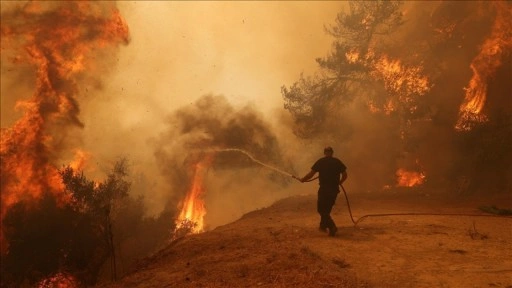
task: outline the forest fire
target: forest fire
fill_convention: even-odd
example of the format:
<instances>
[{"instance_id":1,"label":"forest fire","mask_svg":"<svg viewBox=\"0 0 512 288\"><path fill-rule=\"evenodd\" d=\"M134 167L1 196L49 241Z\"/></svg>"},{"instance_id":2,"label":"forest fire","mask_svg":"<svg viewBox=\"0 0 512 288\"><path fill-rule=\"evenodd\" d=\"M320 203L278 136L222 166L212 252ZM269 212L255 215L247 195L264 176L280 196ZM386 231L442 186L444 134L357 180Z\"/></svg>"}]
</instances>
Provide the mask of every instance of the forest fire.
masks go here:
<instances>
[{"instance_id":1,"label":"forest fire","mask_svg":"<svg viewBox=\"0 0 512 288\"><path fill-rule=\"evenodd\" d=\"M421 172L411 171L406 170L406 169L401 168L396 171L397 181L397 182L396 186L401 187L411 187L423 184L426 178L425 174Z\"/></svg>"},{"instance_id":2,"label":"forest fire","mask_svg":"<svg viewBox=\"0 0 512 288\"><path fill-rule=\"evenodd\" d=\"M89 2L67 2L63 5L54 5L52 10L38 2L31 2L13 13L2 15L2 49L9 52L13 63L30 65L35 71L35 90L31 98L17 95L18 100L16 107L23 111L23 116L11 127L1 131L0 153L1 157L1 200L2 220L10 206L19 201L39 198L44 193L50 193L62 201L66 201L56 162L62 153L66 142L66 131L72 127L84 127L78 118L79 111L78 98L78 80L84 73L93 71L95 57L90 57L96 49L128 42L128 27L117 10L112 7L105 8Z\"/></svg>"},{"instance_id":3,"label":"forest fire","mask_svg":"<svg viewBox=\"0 0 512 288\"><path fill-rule=\"evenodd\" d=\"M8 1L1 6L2 120L0 143L0 226L2 287L107 287L110 275L111 286L127 287L148 284L148 275L134 270L142 262L158 270L149 283L154 286L222 283L234 287L267 279L269 270L252 271L254 261L232 272L256 277L223 277L224 267L214 270L187 264L213 263L191 258L213 245L202 240L214 239L224 227L261 232L257 237L245 237L249 248L262 239L281 243L301 257L270 263L293 268L297 259L314 268L333 260L313 258L292 240L298 235L317 241L319 231L308 228L317 212L300 208L315 198L310 184L299 185L292 177L312 164L326 143L335 147L336 154L349 168L348 194L361 192L391 205L384 210L428 212L434 202L420 200L472 196L491 201L510 190L512 145L510 91L512 51L512 2L459 1L419 2L397 1L358 1L323 3L222 3L177 5L163 1L136 3L109 1ZM291 233L269 234L267 229L252 229L268 218L238 217L270 205L272 214L294 212L300 226ZM267 284L300 283L359 283L361 277L342 273L346 263L339 263L338 271L324 279L301 268L284 278L276 271ZM198 255L206 259L225 259L226 253L239 253L228 245L217 254ZM135 41L119 54L118 47L129 42L128 27L120 12L125 12ZM271 229L278 232L294 223L273 221ZM103 180L98 180L115 158L122 158ZM484 273L504 270L508 267L486 265ZM367 205L355 213L382 213ZM420 283L422 279L404 279L400 284ZM422 231L428 238L433 229L427 223ZM250 30L253 42L239 37ZM187 233L185 241L174 241Z\"/></svg>"},{"instance_id":4,"label":"forest fire","mask_svg":"<svg viewBox=\"0 0 512 288\"><path fill-rule=\"evenodd\" d=\"M74 159L69 165L73 170L78 171L83 171L84 169L88 164L88 162L89 158L90 160L91 154L81 149L77 149L73 152L75 153L75 157Z\"/></svg>"},{"instance_id":5,"label":"forest fire","mask_svg":"<svg viewBox=\"0 0 512 288\"><path fill-rule=\"evenodd\" d=\"M430 89L431 85L428 77L423 74L423 70L421 66L407 66L401 61L397 59L392 59L386 55L383 55L372 64L374 70L372 73L375 78L383 80L386 90L393 95L397 95L398 101L410 108L408 112L413 113L416 108L414 104L416 100L413 98L415 95L420 96L425 95ZM383 109L388 114L396 110L395 105L389 100Z\"/></svg>"},{"instance_id":6,"label":"forest fire","mask_svg":"<svg viewBox=\"0 0 512 288\"><path fill-rule=\"evenodd\" d=\"M185 197L180 205L181 211L176 221L176 230L185 229L193 233L201 233L204 229L204 217L206 214L206 208L204 203L203 196L206 191L204 184L204 179L206 175L206 171L210 165L213 157L208 157L195 163L192 168L192 174L190 187Z\"/></svg>"},{"instance_id":7,"label":"forest fire","mask_svg":"<svg viewBox=\"0 0 512 288\"><path fill-rule=\"evenodd\" d=\"M512 22L509 17L512 12L512 8L505 2L491 2L495 9L497 14L488 37L481 46L479 52L470 65L473 75L465 89L466 92L464 101L460 108L459 118L454 128L460 131L470 131L475 124L484 122L488 120L486 115L482 113L487 97L487 83L497 70L502 64L503 55L512 49L512 37L510 37L510 31L512 31Z\"/></svg>"},{"instance_id":8,"label":"forest fire","mask_svg":"<svg viewBox=\"0 0 512 288\"><path fill-rule=\"evenodd\" d=\"M432 87L431 79L423 73L423 66L406 65L401 59L394 59L385 54L377 57L375 52L370 50L362 60L358 53L353 50L345 55L349 63L355 63L359 61L370 69L370 74L374 79L382 81L386 90L390 96L384 102L379 105L372 100L367 100L368 109L373 113L382 112L386 115L390 115L391 113L398 112L398 107L407 107L407 109L399 112L414 113L418 107L416 105L417 99L414 97L426 95Z\"/></svg>"}]
</instances>

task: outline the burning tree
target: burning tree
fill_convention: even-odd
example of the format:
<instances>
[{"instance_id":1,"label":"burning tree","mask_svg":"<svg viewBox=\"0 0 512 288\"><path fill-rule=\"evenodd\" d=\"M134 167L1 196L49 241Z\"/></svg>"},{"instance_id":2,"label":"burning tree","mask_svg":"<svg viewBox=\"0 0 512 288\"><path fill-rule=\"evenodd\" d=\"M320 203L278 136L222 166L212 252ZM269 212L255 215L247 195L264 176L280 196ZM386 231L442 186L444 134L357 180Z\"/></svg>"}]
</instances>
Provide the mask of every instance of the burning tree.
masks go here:
<instances>
[{"instance_id":1,"label":"burning tree","mask_svg":"<svg viewBox=\"0 0 512 288\"><path fill-rule=\"evenodd\" d=\"M336 24L326 31L336 39L333 44L333 50L326 58L318 58L317 62L321 69L321 73L312 77L302 77L289 88L282 86L282 93L285 100L285 108L291 112L296 121L296 132L299 136L308 137L327 132L322 127L331 127L332 122L337 122L332 117L339 108L355 99L362 91L365 97L375 97L383 90L374 83L375 79L369 76L375 70L373 65L382 55L376 48L376 42L390 34L400 26L402 15L399 9L401 4L396 1L370 1L366 2L349 2L350 13L341 12L336 19ZM369 86L373 90L367 91Z\"/></svg>"},{"instance_id":2,"label":"burning tree","mask_svg":"<svg viewBox=\"0 0 512 288\"><path fill-rule=\"evenodd\" d=\"M128 41L128 28L118 10L113 6L87 2L69 2L47 3L37 2L25 3L3 13L1 18L2 48L2 60L8 60L17 65L23 65L33 71L19 77L35 78L35 90L31 98L24 95L9 95L9 99L16 99L16 105L23 113L13 126L1 130L0 154L1 158L1 221L11 206L20 201L36 200L47 193L55 195L62 204L68 202L59 175L57 165L70 149L70 131L74 128L83 126L78 117L80 109L78 103L79 89L78 82L86 77L86 71L94 67L94 58L102 56L99 48L114 47ZM8 249L6 243L2 239L2 254Z\"/></svg>"},{"instance_id":3,"label":"burning tree","mask_svg":"<svg viewBox=\"0 0 512 288\"><path fill-rule=\"evenodd\" d=\"M321 71L312 77L302 77L289 87L282 87L285 107L294 117L296 134L302 137L323 137L344 143L350 148L347 162L366 161L365 169L354 173L371 174L374 179L383 174L390 176L376 181L376 187L382 187L395 175L416 175L431 182L456 182L460 179L475 179L484 175L488 181L478 181L510 185L511 171L510 150L503 147L512 144L510 90L511 61L512 41L512 5L507 2L465 2L449 1L434 3L421 2L369 1L350 3L348 12L339 12L335 24L326 31L334 38L332 49L328 57L317 59ZM503 189L493 184L493 190Z\"/></svg>"},{"instance_id":4,"label":"burning tree","mask_svg":"<svg viewBox=\"0 0 512 288\"><path fill-rule=\"evenodd\" d=\"M137 224L142 217L142 206L129 203L127 195L129 185L125 178L123 161L117 166L103 183L93 182L77 171L81 169L79 163L85 151L76 148L76 131L84 126L79 117L81 97L86 90L80 84L92 82L98 87L99 80L95 75L107 72L102 66L115 60L114 53L118 46L129 42L128 27L113 2L85 2L81 1L37 2L14 2L2 4L1 30L2 72L10 72L10 77L25 82L33 81L33 95L2 95L2 104L14 102L21 116L9 127L2 127L0 145L1 179L0 183L1 195L0 239L2 246L2 283L17 285L25 281L32 284L45 277L50 277L41 282L43 286L58 275L72 274L83 283L94 283L104 261L113 255L112 229L120 229L119 225L113 225L114 219L120 220L117 214L129 210L135 213L133 225ZM70 163L70 167L60 170L61 163ZM18 69L3 69L9 64ZM71 163L74 154L77 165Z\"/></svg>"},{"instance_id":5,"label":"burning tree","mask_svg":"<svg viewBox=\"0 0 512 288\"><path fill-rule=\"evenodd\" d=\"M103 263L109 258L114 259L114 247L112 225L120 215L122 203L126 201L130 184L126 179L126 161L119 161L105 181L99 183L89 180L81 173L68 166L59 171L64 188L63 193L69 195L70 201L63 203L59 203L57 198L49 192L44 192L39 201L20 201L13 205L6 213L4 223L5 239L10 243L8 252L2 259L2 279L8 283L18 285L23 281L27 281L32 284L59 272L65 272L76 277L80 283L91 285L95 283Z\"/></svg>"},{"instance_id":6,"label":"burning tree","mask_svg":"<svg viewBox=\"0 0 512 288\"><path fill-rule=\"evenodd\" d=\"M104 180L100 182L93 181L84 176L83 172L70 167L63 167L59 172L64 188L63 193L69 196L70 201L62 203L51 193L44 193L38 201L31 199L16 202L7 212L3 224L5 239L10 243L8 251L2 257L2 265L1 269L2 285L18 287L23 283L33 286L44 287L56 287L60 284L74 283L64 287L76 287L92 285L109 275L113 280L127 272L137 260L147 255L167 240L167 231L174 227L168 222L169 214L163 213L159 219L146 217L142 198L128 195L133 183L129 180L127 161L122 159L117 162Z\"/></svg>"}]
</instances>

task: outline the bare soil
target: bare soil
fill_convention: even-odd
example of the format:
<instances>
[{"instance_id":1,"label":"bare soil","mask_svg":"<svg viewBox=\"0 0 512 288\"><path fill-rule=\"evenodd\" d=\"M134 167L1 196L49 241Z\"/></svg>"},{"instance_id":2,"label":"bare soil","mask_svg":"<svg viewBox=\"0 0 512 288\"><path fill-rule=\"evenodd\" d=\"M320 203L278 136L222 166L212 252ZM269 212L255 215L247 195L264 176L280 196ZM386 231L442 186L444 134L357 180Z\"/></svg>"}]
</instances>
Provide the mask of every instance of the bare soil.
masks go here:
<instances>
[{"instance_id":1,"label":"bare soil","mask_svg":"<svg viewBox=\"0 0 512 288\"><path fill-rule=\"evenodd\" d=\"M281 200L269 207L251 212L234 222L204 233L186 236L171 243L163 250L141 262L135 271L114 284L107 284L102 287L507 287L512 288L512 218L456 216L403 216L367 217L355 227L351 221L343 194L341 192L332 214L339 228L337 237L330 237L318 230L319 217L316 212L316 194L296 196ZM484 214L478 207L494 205L510 209L512 205L512 195L477 197L450 197L412 193L406 190L379 195L349 194L352 211L355 219L367 214L396 213L441 213Z\"/></svg>"}]
</instances>

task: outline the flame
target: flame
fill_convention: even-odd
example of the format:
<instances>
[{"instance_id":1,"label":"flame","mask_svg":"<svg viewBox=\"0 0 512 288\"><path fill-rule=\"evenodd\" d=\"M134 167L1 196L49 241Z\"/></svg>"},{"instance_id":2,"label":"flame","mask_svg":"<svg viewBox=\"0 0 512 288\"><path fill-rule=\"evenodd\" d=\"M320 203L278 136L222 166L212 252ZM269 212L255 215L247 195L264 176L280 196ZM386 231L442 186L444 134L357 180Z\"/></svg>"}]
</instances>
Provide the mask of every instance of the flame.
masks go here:
<instances>
[{"instance_id":1,"label":"flame","mask_svg":"<svg viewBox=\"0 0 512 288\"><path fill-rule=\"evenodd\" d=\"M206 214L206 208L203 200L203 196L206 191L204 184L205 171L210 165L213 158L210 157L198 162L193 165L193 173L190 187L186 195L181 204L181 211L176 222L176 230L184 228L189 228L191 233L199 233L204 231L204 217Z\"/></svg>"},{"instance_id":2,"label":"flame","mask_svg":"<svg viewBox=\"0 0 512 288\"><path fill-rule=\"evenodd\" d=\"M371 113L377 113L382 112L386 115L391 115L391 113L396 111L397 109L395 106L395 102L391 99L387 99L386 103L383 105L381 105L382 107L377 106L374 101L370 100L368 100L366 104L368 108Z\"/></svg>"},{"instance_id":3,"label":"flame","mask_svg":"<svg viewBox=\"0 0 512 288\"><path fill-rule=\"evenodd\" d=\"M75 155L73 161L68 165L75 171L83 171L88 165L89 161L92 156L90 153L81 149L75 149L74 154L75 152Z\"/></svg>"},{"instance_id":4,"label":"flame","mask_svg":"<svg viewBox=\"0 0 512 288\"><path fill-rule=\"evenodd\" d=\"M399 95L400 101L411 103L413 100L410 95L425 95L430 90L431 86L429 78L423 74L423 69L420 65L416 67L404 65L399 59L392 59L386 55L384 55L376 60L373 65L374 71L371 73L377 78L383 80L386 90Z\"/></svg>"},{"instance_id":5,"label":"flame","mask_svg":"<svg viewBox=\"0 0 512 288\"><path fill-rule=\"evenodd\" d=\"M350 63L358 61L365 61L364 65L368 66L371 70L370 74L377 80L383 80L384 88L393 96L386 100L384 104L377 105L373 100L367 100L368 109L373 113L382 112L389 115L397 110L397 107L407 107L405 111L413 114L417 109L416 101L416 97L424 95L429 92L432 86L429 77L423 74L423 67L419 65L417 66L405 65L401 60L393 59L386 55L377 56L374 51L369 50L365 58L361 59L355 51L348 53L345 56Z\"/></svg>"},{"instance_id":6,"label":"flame","mask_svg":"<svg viewBox=\"0 0 512 288\"><path fill-rule=\"evenodd\" d=\"M423 172L409 171L402 168L399 168L396 173L397 178L397 182L396 186L403 187L412 187L418 185L423 184L426 178L426 176Z\"/></svg>"},{"instance_id":7,"label":"flame","mask_svg":"<svg viewBox=\"0 0 512 288\"><path fill-rule=\"evenodd\" d=\"M36 79L34 94L29 99L17 102L16 108L24 110L22 117L10 128L2 129L0 144L1 168L1 221L11 205L22 200L38 199L44 192L52 193L60 201L68 201L55 164L62 152L55 138L64 138L56 133L71 127L83 127L78 118L79 109L77 100L78 88L77 81L83 72L94 68L94 58L90 54L108 45L116 46L120 43L128 43L128 28L118 11L110 7L104 10L102 5L96 3L72 1L49 4L31 2L23 6L22 10L2 14L2 50L9 49L15 52L14 63L28 63L34 67ZM0 237L3 243L3 225ZM2 253L6 249L6 245L2 245ZM43 10L43 6L53 7Z\"/></svg>"},{"instance_id":8,"label":"flame","mask_svg":"<svg viewBox=\"0 0 512 288\"><path fill-rule=\"evenodd\" d=\"M472 61L470 65L473 75L469 82L468 87L464 88L465 92L465 99L460 107L458 120L454 129L461 131L468 131L472 129L476 123L482 123L488 120L486 115L482 114L482 110L485 104L487 95L487 82L494 74L497 69L502 65L501 60L506 53L512 49L512 38L510 34L512 30L512 22L510 18L512 14L512 7L505 2L495 2L491 2L495 9L497 14L488 38L484 41L478 54Z\"/></svg>"},{"instance_id":9,"label":"flame","mask_svg":"<svg viewBox=\"0 0 512 288\"><path fill-rule=\"evenodd\" d=\"M79 287L79 283L75 277L69 274L60 272L52 276L42 280L37 284L37 288L72 288Z\"/></svg>"},{"instance_id":10,"label":"flame","mask_svg":"<svg viewBox=\"0 0 512 288\"><path fill-rule=\"evenodd\" d=\"M353 50L351 51L346 53L345 56L348 62L352 64L356 63L359 59L359 52L355 50Z\"/></svg>"}]
</instances>

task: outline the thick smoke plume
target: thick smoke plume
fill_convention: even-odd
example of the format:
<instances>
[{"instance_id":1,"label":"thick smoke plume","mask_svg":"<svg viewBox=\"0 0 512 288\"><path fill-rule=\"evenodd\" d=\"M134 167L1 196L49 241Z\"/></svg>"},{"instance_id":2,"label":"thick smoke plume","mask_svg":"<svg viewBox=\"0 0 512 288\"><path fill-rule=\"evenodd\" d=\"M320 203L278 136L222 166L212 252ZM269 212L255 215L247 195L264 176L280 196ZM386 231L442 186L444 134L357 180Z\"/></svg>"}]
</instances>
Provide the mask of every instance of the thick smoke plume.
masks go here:
<instances>
[{"instance_id":1,"label":"thick smoke plume","mask_svg":"<svg viewBox=\"0 0 512 288\"><path fill-rule=\"evenodd\" d=\"M130 25L131 44L117 52L117 46L129 42L128 27L113 2L2 2L1 39L2 67L1 202L2 218L12 204L21 201L32 202L46 192L62 202L66 200L57 170L63 164L86 170L92 166L104 166L120 155L127 155L135 173L131 193L142 195L149 215L154 216L165 210L154 235L168 233L180 204L196 179L201 180L207 228L227 223L245 213L293 193L314 192L315 186L287 185L294 181L283 174L258 164L236 149L242 150L261 162L301 177L321 154L323 146L330 145L348 167L349 179L345 184L350 192L379 191L392 187L416 185L424 191L511 191L512 107L510 103L512 5L508 2L468 1L404 2L397 6L403 21L393 29L383 29L367 40L370 25L380 14L368 15L362 8L349 24L360 28L350 42L345 34L339 38L323 35L322 26L336 25L336 12L349 13L348 5L372 7L390 1L342 2L204 2L200 1L122 2L118 4ZM310 131L317 133L305 140L292 134L304 126L289 110L282 109L281 85L289 85L303 72L315 71L315 57L327 56L317 59L321 72L304 83L315 83L315 77L336 81L350 79L335 89L322 90L312 84L308 101L316 109ZM197 166L201 166L201 177L196 177Z\"/></svg>"},{"instance_id":2,"label":"thick smoke plume","mask_svg":"<svg viewBox=\"0 0 512 288\"><path fill-rule=\"evenodd\" d=\"M196 172L191 168L197 163L206 162L209 168L205 181L207 214L208 223L215 226L223 222L218 219L233 219L234 215L239 216L251 206L254 210L258 205L269 204L269 199L277 199L287 193L282 191L291 180L291 178L256 163L243 152L248 153L258 160L278 168L293 172L291 166L283 157L279 144L279 138L272 131L271 127L252 106L236 109L222 96L208 95L198 99L195 103L177 110L167 120L167 130L154 142L156 146L155 155L163 176L167 181L171 194L170 209L175 208L191 186L192 175Z\"/></svg>"}]
</instances>

